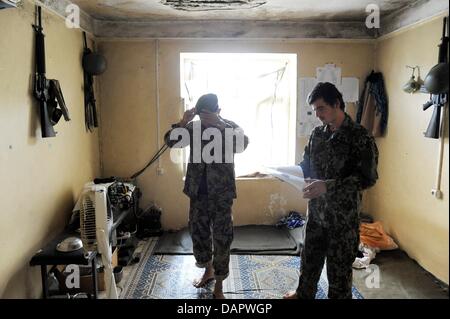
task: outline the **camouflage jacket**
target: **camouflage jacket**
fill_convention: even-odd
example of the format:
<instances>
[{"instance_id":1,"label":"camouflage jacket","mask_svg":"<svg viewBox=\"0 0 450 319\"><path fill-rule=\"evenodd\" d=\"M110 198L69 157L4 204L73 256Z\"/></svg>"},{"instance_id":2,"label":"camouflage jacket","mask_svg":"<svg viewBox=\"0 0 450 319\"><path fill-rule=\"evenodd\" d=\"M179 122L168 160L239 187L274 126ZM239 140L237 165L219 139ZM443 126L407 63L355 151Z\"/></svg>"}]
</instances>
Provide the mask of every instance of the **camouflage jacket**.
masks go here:
<instances>
[{"instance_id":1,"label":"camouflage jacket","mask_svg":"<svg viewBox=\"0 0 450 319\"><path fill-rule=\"evenodd\" d=\"M364 127L354 122L346 113L345 118L339 129L333 133L327 125L318 126L314 129L305 150L303 160L300 165L306 178L318 179L326 181L327 191L324 195L309 201L308 207L313 216L326 223L338 222L338 219L347 221L351 219L354 226L358 223L360 206L363 190L374 185L378 177L377 169L378 159L378 150L374 140Z\"/></svg>"},{"instance_id":2,"label":"camouflage jacket","mask_svg":"<svg viewBox=\"0 0 450 319\"><path fill-rule=\"evenodd\" d=\"M222 199L236 198L235 172L234 169L234 154L244 151L248 144L248 137L243 134L243 130L235 123L226 119L222 119L233 132L239 132L244 136L242 148L236 147L236 137L229 139L232 143L226 143L226 134L221 134L222 142L222 152L221 160L209 163L205 163L202 157L194 161L194 139L197 135L193 132L195 124L201 128L201 137L206 128L200 125L201 121L190 122L185 126L189 133L189 140L183 143L180 135L171 140L170 136L172 132L178 125L172 125L172 129L165 134L165 141L168 146L180 148L190 145L190 154L189 159L183 192L191 198L196 198L199 193L199 188L202 181L203 174L206 174L206 182L207 192L209 197L219 197ZM203 154L203 149L214 139L213 135L209 140L201 140L201 152L197 154ZM231 157L227 159L225 158L227 147L230 151ZM210 153L214 155L214 149Z\"/></svg>"}]
</instances>

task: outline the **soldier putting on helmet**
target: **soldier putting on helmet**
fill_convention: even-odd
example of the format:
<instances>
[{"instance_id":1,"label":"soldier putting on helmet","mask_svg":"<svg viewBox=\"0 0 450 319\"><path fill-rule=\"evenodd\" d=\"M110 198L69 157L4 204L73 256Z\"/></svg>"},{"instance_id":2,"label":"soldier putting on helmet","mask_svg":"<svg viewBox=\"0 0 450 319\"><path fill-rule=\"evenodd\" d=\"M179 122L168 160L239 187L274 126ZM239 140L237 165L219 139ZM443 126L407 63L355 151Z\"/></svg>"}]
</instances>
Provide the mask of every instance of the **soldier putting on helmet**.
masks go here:
<instances>
[{"instance_id":1,"label":"soldier putting on helmet","mask_svg":"<svg viewBox=\"0 0 450 319\"><path fill-rule=\"evenodd\" d=\"M172 129L165 134L165 141L169 147L178 148L190 145L190 153L184 188L183 192L190 198L189 229L193 244L193 251L197 266L205 269L202 277L194 280L193 285L198 288L205 286L210 281L215 279L215 285L213 293L214 298L224 299L222 284L229 274L230 249L233 238L232 205L236 194L234 163L234 154L243 152L247 146L248 140L243 131L237 124L221 117L217 96L213 94L207 94L200 97L194 108L186 111L179 123L172 125ZM193 121L195 115L199 115L201 121Z\"/></svg>"},{"instance_id":2,"label":"soldier putting on helmet","mask_svg":"<svg viewBox=\"0 0 450 319\"><path fill-rule=\"evenodd\" d=\"M313 299L316 295L318 282L326 259L327 275L329 283L328 298L352 298L352 264L356 256L359 242L359 213L363 190L374 185L377 179L378 150L373 138L363 127L356 123L345 113L342 95L332 83L319 83L308 97L308 102L313 108L316 115L323 123L312 131L308 144L305 148L303 160L300 164L307 184L303 191L303 197L309 200L304 246L302 251L299 283L297 289L286 294L285 299Z\"/></svg>"}]
</instances>

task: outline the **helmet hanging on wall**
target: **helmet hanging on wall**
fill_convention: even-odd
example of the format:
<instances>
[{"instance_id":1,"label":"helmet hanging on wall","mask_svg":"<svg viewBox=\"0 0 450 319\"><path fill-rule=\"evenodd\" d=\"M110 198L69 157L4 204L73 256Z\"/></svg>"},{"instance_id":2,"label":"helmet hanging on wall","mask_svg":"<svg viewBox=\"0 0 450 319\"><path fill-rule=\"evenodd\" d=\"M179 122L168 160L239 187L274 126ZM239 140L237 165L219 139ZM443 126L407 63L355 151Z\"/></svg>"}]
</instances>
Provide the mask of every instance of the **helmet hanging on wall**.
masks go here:
<instances>
[{"instance_id":1,"label":"helmet hanging on wall","mask_svg":"<svg viewBox=\"0 0 450 319\"><path fill-rule=\"evenodd\" d=\"M105 71L107 67L107 62L104 56L103 56L99 54L90 52L84 55L83 58L82 62L83 68L88 74L93 75L99 75L105 72Z\"/></svg>"},{"instance_id":2,"label":"helmet hanging on wall","mask_svg":"<svg viewBox=\"0 0 450 319\"><path fill-rule=\"evenodd\" d=\"M439 55L438 62L429 72L425 78L424 85L428 92L432 94L444 94L448 93L449 89L449 65L448 61L449 39L449 28L448 17L444 17L443 22L443 28L441 42L439 46Z\"/></svg>"},{"instance_id":3,"label":"helmet hanging on wall","mask_svg":"<svg viewBox=\"0 0 450 319\"><path fill-rule=\"evenodd\" d=\"M433 94L443 94L449 91L449 63L439 63L430 70L425 79L424 85L429 93Z\"/></svg>"}]
</instances>

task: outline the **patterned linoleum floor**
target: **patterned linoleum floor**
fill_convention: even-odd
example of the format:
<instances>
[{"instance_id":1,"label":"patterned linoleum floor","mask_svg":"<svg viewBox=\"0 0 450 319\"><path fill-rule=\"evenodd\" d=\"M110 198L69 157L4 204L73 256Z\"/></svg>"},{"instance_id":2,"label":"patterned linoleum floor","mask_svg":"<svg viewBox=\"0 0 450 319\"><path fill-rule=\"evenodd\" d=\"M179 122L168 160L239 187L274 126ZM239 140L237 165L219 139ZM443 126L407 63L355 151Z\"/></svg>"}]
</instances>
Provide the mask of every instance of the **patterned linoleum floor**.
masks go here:
<instances>
[{"instance_id":1,"label":"patterned linoleum floor","mask_svg":"<svg viewBox=\"0 0 450 319\"><path fill-rule=\"evenodd\" d=\"M202 275L203 270L196 267L193 255L154 255L153 250L158 238L151 238L141 246L141 258L139 263L131 267L122 284L121 298L130 299L212 299L213 281L203 288L197 289L192 284L193 279ZM300 258L295 256L240 255L231 255L230 274L223 284L224 295L228 299L273 299L282 298L283 294L297 286L299 273ZM326 299L328 283L325 272L323 272L318 286L317 299ZM356 288L353 288L353 298L358 299L363 298Z\"/></svg>"}]
</instances>

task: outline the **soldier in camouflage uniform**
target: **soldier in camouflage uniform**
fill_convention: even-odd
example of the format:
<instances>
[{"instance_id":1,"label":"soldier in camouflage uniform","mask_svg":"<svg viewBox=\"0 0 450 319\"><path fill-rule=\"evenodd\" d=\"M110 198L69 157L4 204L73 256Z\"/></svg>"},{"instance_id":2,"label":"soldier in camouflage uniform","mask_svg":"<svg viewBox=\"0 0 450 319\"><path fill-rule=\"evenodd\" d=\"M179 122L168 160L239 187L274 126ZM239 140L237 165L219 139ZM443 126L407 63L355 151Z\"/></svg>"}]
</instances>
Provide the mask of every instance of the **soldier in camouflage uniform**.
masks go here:
<instances>
[{"instance_id":1,"label":"soldier in camouflage uniform","mask_svg":"<svg viewBox=\"0 0 450 319\"><path fill-rule=\"evenodd\" d=\"M194 286L202 287L210 280L215 278L216 282L213 294L215 298L224 298L222 290L222 283L229 273L230 248L233 238L232 205L236 194L235 175L233 158L235 153L244 151L248 143L248 138L243 134L243 130L234 122L224 119L219 116L218 100L215 94L208 94L201 96L194 108L185 112L183 118L179 123L172 126L172 130L166 133L165 140L170 147L183 147L191 144L190 159L188 164L184 188L183 192L190 198L189 228L193 244L193 251L197 266L206 270L201 279L194 280ZM222 153L218 161L206 162L203 157L196 161L194 154L196 129L200 129L202 137L204 131L209 128L217 128L220 132ZM186 128L189 133L189 140L183 142L177 135L169 137L175 128ZM230 140L226 140L225 129L231 129L234 134L241 135ZM201 155L205 146L216 138L212 136L209 140L201 140ZM200 118L200 123L192 121L197 113ZM227 147L231 154L231 158L226 159ZM241 137L241 143L236 142Z\"/></svg>"},{"instance_id":2,"label":"soldier in camouflage uniform","mask_svg":"<svg viewBox=\"0 0 450 319\"><path fill-rule=\"evenodd\" d=\"M363 190L374 185L377 179L378 150L373 138L368 133L365 128L354 122L344 111L345 104L340 93L332 83L319 83L308 97L308 102L324 125L316 127L312 132L304 153L304 157L301 165L307 185L304 189L303 197L309 199L308 212L304 245L301 256L301 264L299 284L297 290L286 294L285 298L313 299L316 295L318 282L326 258L327 274L329 285L328 298L352 298L352 264L356 257L359 241L359 214Z\"/></svg>"}]
</instances>

